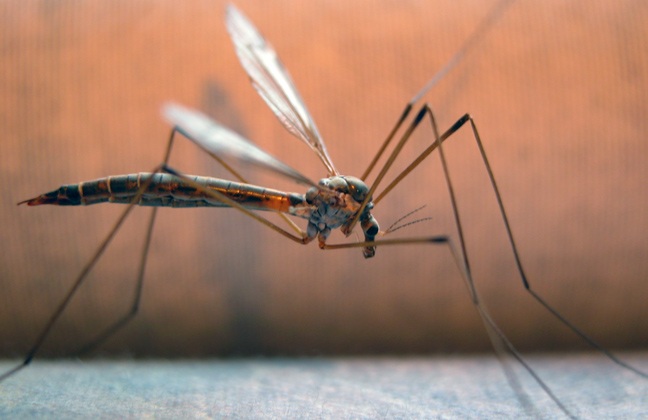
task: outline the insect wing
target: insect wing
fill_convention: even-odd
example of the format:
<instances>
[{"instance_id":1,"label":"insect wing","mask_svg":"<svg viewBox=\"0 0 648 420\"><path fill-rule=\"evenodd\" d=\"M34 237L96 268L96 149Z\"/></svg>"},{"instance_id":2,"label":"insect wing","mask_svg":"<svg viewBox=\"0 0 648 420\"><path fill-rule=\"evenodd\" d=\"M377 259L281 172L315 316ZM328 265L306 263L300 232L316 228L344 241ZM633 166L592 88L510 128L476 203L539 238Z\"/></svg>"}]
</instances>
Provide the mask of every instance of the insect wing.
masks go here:
<instances>
[{"instance_id":1,"label":"insect wing","mask_svg":"<svg viewBox=\"0 0 648 420\"><path fill-rule=\"evenodd\" d=\"M197 111L172 103L168 103L163 108L162 112L165 119L184 135L204 150L220 157L225 155L260 166L288 177L300 183L312 186L317 185L310 180L249 141L203 114Z\"/></svg>"},{"instance_id":2,"label":"insect wing","mask_svg":"<svg viewBox=\"0 0 648 420\"><path fill-rule=\"evenodd\" d=\"M291 133L306 143L319 157L331 175L339 174L331 160L315 124L286 70L271 45L265 40L254 26L237 8L230 4L227 8L226 19L227 27L236 49L239 60L251 79L252 84L285 128Z\"/></svg>"}]
</instances>

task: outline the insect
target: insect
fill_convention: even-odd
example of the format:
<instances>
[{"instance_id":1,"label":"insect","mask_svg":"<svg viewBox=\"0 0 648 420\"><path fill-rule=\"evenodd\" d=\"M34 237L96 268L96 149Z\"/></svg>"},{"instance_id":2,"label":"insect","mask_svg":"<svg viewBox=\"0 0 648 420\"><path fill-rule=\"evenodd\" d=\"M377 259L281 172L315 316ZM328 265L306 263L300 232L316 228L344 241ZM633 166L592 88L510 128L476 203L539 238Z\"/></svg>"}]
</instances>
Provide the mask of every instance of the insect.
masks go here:
<instances>
[{"instance_id":1,"label":"insect","mask_svg":"<svg viewBox=\"0 0 648 420\"><path fill-rule=\"evenodd\" d=\"M279 163L269 156L196 112L176 106L167 107L166 115L184 134L215 155L240 152L241 156L292 178L311 187L305 195L284 195L231 184L213 183L209 187L223 192L226 197L208 192L204 187L209 181L201 179L202 188L166 166L160 169L168 173L149 177L114 178L97 182L83 183L89 191L74 195L75 188L68 188L30 200L30 204L44 204L56 199L58 204L75 203L91 198L147 202L143 192L147 194L154 184L160 194L151 198L149 204L159 200L165 204L177 203L186 206L211 204L236 206L232 199L242 197L240 210L255 218L256 214L248 211L255 199L269 208L279 209L289 214L307 219L307 227L303 236L300 231L292 232L274 224L266 225L299 242L318 241L322 247L332 247L327 241L329 230L340 227L349 233L355 227L362 228L365 240L341 247L361 247L365 257L373 257L377 245L379 253L387 245L401 244L410 240L374 241L379 226L372 215L370 206L385 195L373 189L381 186L380 180L390 167L389 163L383 167L377 181L368 186L358 178L336 177L337 171L333 165L312 121L291 84L281 79L276 83L263 84L264 71L275 77L283 77L281 69L273 68L273 53L262 45L250 42L250 38L258 40L251 26L235 9L230 9L229 21L235 34L239 28L243 46L256 45L251 51L242 50L243 60L249 60L247 70L260 72L256 77L252 75L259 88L286 124L314 149L331 176L318 185ZM472 284L466 253L456 251L457 262L468 283ZM409 126L413 132L415 127L433 116L430 109L422 108ZM182 184L186 194L176 201L169 199L168 193L174 184ZM445 134L435 137L446 139L463 124L471 123L470 118L465 118ZM411 240L447 244L447 238L439 236ZM428 153L435 151L442 155L442 141L434 141ZM255 69L255 58L263 65ZM396 158L400 144L391 155ZM139 186L151 183L143 190ZM487 313L484 320L489 323ZM390 191L389 186L382 191ZM102 189L110 189L108 194ZM403 177L410 172L403 172ZM459 214L455 209L457 220Z\"/></svg>"}]
</instances>

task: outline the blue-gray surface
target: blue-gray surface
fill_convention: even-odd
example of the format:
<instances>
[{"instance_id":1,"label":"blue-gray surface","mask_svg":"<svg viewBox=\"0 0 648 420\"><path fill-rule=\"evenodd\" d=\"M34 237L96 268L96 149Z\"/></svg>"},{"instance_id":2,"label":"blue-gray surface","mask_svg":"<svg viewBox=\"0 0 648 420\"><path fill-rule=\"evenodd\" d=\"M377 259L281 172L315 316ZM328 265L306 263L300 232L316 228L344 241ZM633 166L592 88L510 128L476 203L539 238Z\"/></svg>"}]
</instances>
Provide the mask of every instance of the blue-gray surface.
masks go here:
<instances>
[{"instance_id":1,"label":"blue-gray surface","mask_svg":"<svg viewBox=\"0 0 648 420\"><path fill-rule=\"evenodd\" d=\"M487 356L444 356L412 358L345 358L251 359L188 361L73 361L37 362L0 384L0 419L55 419L122 418L186 419L197 418L232 419L464 419L547 418L566 418L527 375L518 374L537 412L525 411L508 384L497 359ZM648 380L621 369L599 356L571 354L529 357L530 362L569 409L580 418L605 419L648 419ZM639 368L648 369L648 353L622 355ZM0 364L3 372L14 364L6 361Z\"/></svg>"}]
</instances>

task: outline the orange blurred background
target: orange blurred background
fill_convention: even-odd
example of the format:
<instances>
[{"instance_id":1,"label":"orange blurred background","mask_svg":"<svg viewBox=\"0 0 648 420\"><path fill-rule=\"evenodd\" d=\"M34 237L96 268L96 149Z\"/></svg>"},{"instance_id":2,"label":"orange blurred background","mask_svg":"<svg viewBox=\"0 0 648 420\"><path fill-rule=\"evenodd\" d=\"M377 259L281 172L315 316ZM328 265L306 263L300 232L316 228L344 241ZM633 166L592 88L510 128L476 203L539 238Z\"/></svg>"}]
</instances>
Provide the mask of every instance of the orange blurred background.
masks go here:
<instances>
[{"instance_id":1,"label":"orange blurred background","mask_svg":"<svg viewBox=\"0 0 648 420\"><path fill-rule=\"evenodd\" d=\"M82 208L16 207L17 202L68 184L110 175L152 170L162 159L169 127L160 118L160 107L168 99L203 110L311 178L317 180L326 174L316 156L283 129L249 83L236 57L223 21L224 1L46 2L13 0L0 4L0 186L3 192L0 215L0 356L23 355L124 207L107 205ZM458 66L426 96L444 130L467 111L473 115L483 138L532 286L563 314L599 342L616 350L648 347L648 258L647 118L648 114L648 4L631 1L517 1ZM158 215L139 314L133 322L100 349L102 354L169 356L471 352L489 349L486 334L447 249L430 246L380 247L374 260L364 260L360 250L321 252L314 243L301 248L231 209L164 209ZM243 0L236 2L276 48L317 123L335 163L343 173L360 176L407 103L462 44L494 4L475 0L419 2L265 1ZM517 346L527 351L587 348L526 295L518 276L493 195L469 129L461 130L446 144L478 288L496 320ZM49 338L40 355L57 355L73 351L129 307L148 209L137 209ZM401 230L392 237L457 234L436 153L373 210L383 229L410 210L427 205L418 215L434 219ZM170 165L186 173L228 178L229 174L185 140L177 142ZM299 192L303 188L250 167L239 166L253 184ZM401 169L433 140L428 125L424 123L395 165ZM346 241L336 232L328 242Z\"/></svg>"}]
</instances>

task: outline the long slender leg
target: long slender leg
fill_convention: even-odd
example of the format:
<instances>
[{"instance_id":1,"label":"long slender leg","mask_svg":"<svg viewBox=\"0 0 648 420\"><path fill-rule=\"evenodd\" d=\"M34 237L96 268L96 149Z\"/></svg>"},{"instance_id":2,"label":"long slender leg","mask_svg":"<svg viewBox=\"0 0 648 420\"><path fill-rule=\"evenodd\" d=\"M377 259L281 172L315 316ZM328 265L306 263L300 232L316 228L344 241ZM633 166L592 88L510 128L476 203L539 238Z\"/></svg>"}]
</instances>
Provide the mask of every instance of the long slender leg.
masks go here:
<instances>
[{"instance_id":1,"label":"long slender leg","mask_svg":"<svg viewBox=\"0 0 648 420\"><path fill-rule=\"evenodd\" d=\"M342 232L348 236L359 219L359 217L380 184L398 156L404 146L425 116L428 112L429 106L426 104L421 108L412 121L393 150L371 186L370 189L355 216L346 223L342 228ZM442 136L430 146L401 173L397 177L380 195L373 200L374 205L378 203L384 196L388 192L431 153L436 148L438 144L446 139L460 127L465 123L465 116L458 121ZM403 114L402 119L407 115ZM429 113L432 117L434 123L433 115ZM393 131L401 125L399 124Z\"/></svg>"},{"instance_id":2,"label":"long slender leg","mask_svg":"<svg viewBox=\"0 0 648 420\"><path fill-rule=\"evenodd\" d=\"M427 83L409 102L406 106L396 124L390 132L385 140L361 177L364 182L392 140L395 134L407 118L415 103L419 101L425 93L442 80L457 64L461 62L468 52L473 49L478 42L483 39L490 28L494 27L494 25L511 5L515 0L503 0L496 4L490 12L480 23L450 60L446 62L444 66L434 74L432 78Z\"/></svg>"},{"instance_id":3,"label":"long slender leg","mask_svg":"<svg viewBox=\"0 0 648 420\"><path fill-rule=\"evenodd\" d=\"M146 262L157 208L153 208L152 214L148 226L146 236L138 273L135 295L131 308L128 312L75 354L82 354L92 350L105 341L130 321L136 314L138 310ZM253 212L245 208L235 201L215 191L208 189L166 165L168 158L168 154L165 162L158 167L154 172L166 172L181 178L187 183L211 196L216 199L220 200L232 207L236 208L286 237L300 244L306 244L312 239L303 235L298 237L283 229L273 223ZM143 186L139 195L146 190L146 186Z\"/></svg>"},{"instance_id":4,"label":"long slender leg","mask_svg":"<svg viewBox=\"0 0 648 420\"><path fill-rule=\"evenodd\" d=\"M363 211L368 204L375 192L378 186L388 171L399 154L403 147L419 124L424 117L426 112L423 107L417 114L406 130L390 155L374 181L354 217L349 220L341 229L344 234L348 236L353 229ZM399 123L392 131L393 134L399 128L401 123ZM401 120L407 117L407 113L404 113ZM385 143L382 147L386 147Z\"/></svg>"},{"instance_id":5,"label":"long slender leg","mask_svg":"<svg viewBox=\"0 0 648 420\"><path fill-rule=\"evenodd\" d=\"M422 162L428 156L437 148L441 151L440 145L462 127L469 122L478 147L501 213L510 245L515 258L517 270L525 288L534 298L560 321L595 349L603 354L615 363L643 377L648 378L648 374L622 361L605 348L597 343L563 316L543 298L533 290L523 267L517 246L514 239L510 225L497 184L474 120L469 114L465 114L425 150L386 187L373 201L375 205L379 201ZM434 115L429 105L425 104L422 111L418 115L424 112L429 116L433 129L436 130L436 123ZM458 227L459 234L463 235L455 201L452 197L453 209ZM465 248L461 240L461 250L466 259L466 266L470 269ZM450 191L453 196L452 188L449 184ZM404 137L410 137L407 133ZM447 171L444 163L444 171ZM450 175L446 173L447 178Z\"/></svg>"},{"instance_id":6,"label":"long slender leg","mask_svg":"<svg viewBox=\"0 0 648 420\"><path fill-rule=\"evenodd\" d=\"M140 189L131 202L122 213L113 227L88 262L82 269L68 292L50 318L48 322L39 335L25 357L22 363L0 376L1 381L29 365L41 347L47 336L93 268L100 258L135 205L149 185L152 180L152 176ZM90 350L102 342L128 322L136 313L139 305L146 262L155 217L157 209L153 208L149 222L142 256L137 276L134 299L129 313L100 334L76 354L82 353ZM175 128L170 134L164 158L164 162L168 161L173 143ZM157 167L154 172L160 171Z\"/></svg>"},{"instance_id":7,"label":"long slender leg","mask_svg":"<svg viewBox=\"0 0 648 420\"><path fill-rule=\"evenodd\" d=\"M166 165L161 165L160 170L183 179L186 183L208 195L215 199L219 200L231 207L237 209L266 226L279 233L283 236L296 242L302 244L308 243L313 239L303 236L296 236L285 230L254 212L246 208L239 203L216 191L207 188L197 183L190 178L183 174Z\"/></svg>"},{"instance_id":8,"label":"long slender leg","mask_svg":"<svg viewBox=\"0 0 648 420\"><path fill-rule=\"evenodd\" d=\"M101 244L90 260L83 268L70 289L50 318L48 322L37 338L25 357L22 363L18 365L14 368L0 375L0 381L2 381L30 364L32 360L41 347L44 341L54 325L61 315L79 288L110 242L133 208L134 204L129 204L110 231L107 237Z\"/></svg>"},{"instance_id":9,"label":"long slender leg","mask_svg":"<svg viewBox=\"0 0 648 420\"><path fill-rule=\"evenodd\" d=\"M620 360L605 348L597 343L563 316L543 298L532 289L525 271L522 265L518 249L514 239L510 225L496 181L491 167L485 152L482 141L472 117L467 113L449 130L442 137L438 143L441 156L443 156L442 152L441 143L455 132L467 121L469 121L485 167L487 171L491 185L497 200L499 208L505 227L508 239L515 259L518 272L525 288L533 297L537 301L557 318L561 322L569 328L595 349L603 354L616 364L633 372L643 377L648 378L648 373L642 371ZM426 105L431 121L435 124L432 110ZM458 221L458 213L455 208L455 216ZM466 249L461 249L464 254Z\"/></svg>"},{"instance_id":10,"label":"long slender leg","mask_svg":"<svg viewBox=\"0 0 648 420\"><path fill-rule=\"evenodd\" d=\"M248 183L248 181L243 177L235 170L219 157L209 152L205 152L210 156L242 183ZM281 218L298 234L302 237L306 236L305 232L289 218L289 217L282 213L279 214L280 219ZM168 163L168 160L165 160L165 163Z\"/></svg>"},{"instance_id":11,"label":"long slender leg","mask_svg":"<svg viewBox=\"0 0 648 420\"><path fill-rule=\"evenodd\" d=\"M342 232L348 236L359 219L359 217L380 184L398 156L404 146L425 116L426 114L431 115L434 127L434 119L432 113L428 112L429 107L426 103L416 115L392 151L390 155L371 186L370 189L355 216L351 219L341 228ZM426 158L441 142L445 140L460 127L464 124L468 116L467 114L463 118L456 122L449 130L430 146L417 158L377 197L372 201L375 206L390 190ZM392 132L396 131L400 125L399 123ZM406 113L400 119L406 118Z\"/></svg>"},{"instance_id":12,"label":"long slender leg","mask_svg":"<svg viewBox=\"0 0 648 420\"><path fill-rule=\"evenodd\" d=\"M459 268L472 294L474 303L486 328L489 333L489 337L504 369L509 383L522 403L529 412L533 406L527 399L518 382L517 378L504 362L501 344L518 361L540 386L543 390L566 415L572 419L576 418L555 395L552 391L528 364L515 347L497 325L487 311L486 307L480 301L470 267L466 245L457 202L442 144L434 115L427 103L424 107L429 115L435 138L435 142L438 146L445 180L451 200L454 218L458 231L460 246L463 258L463 264ZM459 260L456 250L451 246L455 261Z\"/></svg>"},{"instance_id":13,"label":"long slender leg","mask_svg":"<svg viewBox=\"0 0 648 420\"><path fill-rule=\"evenodd\" d=\"M127 324L130 320L134 318L138 311L140 302L147 259L155 220L158 209L153 206L147 227L145 238L137 274L133 299L130 308L127 313L101 332L87 344L74 353L76 355L82 355L93 350L104 342ZM127 211L130 211L139 200L153 180L152 176L148 181L144 183L129 205ZM170 133L163 161L165 165L169 161L176 131L174 127ZM93 259L98 260L104 251L105 247L99 250ZM109 235L114 235L121 224L115 226ZM153 170L154 174L160 171L160 165ZM231 169L225 165L226 169ZM238 174L234 173L235 177Z\"/></svg>"},{"instance_id":14,"label":"long slender leg","mask_svg":"<svg viewBox=\"0 0 648 420\"><path fill-rule=\"evenodd\" d=\"M449 137L451 133L443 139L439 136L434 115L426 103L414 122L403 137L381 171L379 177L375 183L379 182L381 178L392 163L424 114L429 114L436 141L434 144L438 146L445 178L451 200L456 225L458 230L461 253L457 251L448 238L444 237L427 238L429 243L447 243L451 250L470 295L484 325L494 348L503 366L508 381L527 412L535 412L534 408L520 387L517 378L505 363L501 355L503 346L534 379L543 390L568 417L574 419L576 418L556 396L548 386L530 366L515 347L496 324L479 298L472 276L456 199L445 157L441 145L444 139ZM376 241L371 243L364 243L365 246L393 245L416 242L425 242L425 239L417 238ZM363 246L363 244L342 244L340 245L323 245L323 249L336 249L354 246Z\"/></svg>"},{"instance_id":15,"label":"long slender leg","mask_svg":"<svg viewBox=\"0 0 648 420\"><path fill-rule=\"evenodd\" d=\"M149 177L148 181L144 183L120 216L104 240L77 277L72 286L50 318L21 363L12 369L0 375L0 382L29 365L41 347L46 338L74 296L104 252L134 207L148 188L154 177ZM102 343L126 325L137 313L139 306L146 264L157 208L153 207L149 221L137 274L133 299L128 312L106 328L74 354L82 354L92 350ZM167 166L176 130L173 129L170 135L163 163L153 169L152 173L167 172L183 178L189 184L243 212L286 237L298 243L305 244L311 241L298 227L297 229L301 236L296 236L258 215L243 207L238 203L221 194L201 186L190 179ZM238 178L243 179L226 165L223 165Z\"/></svg>"},{"instance_id":16,"label":"long slender leg","mask_svg":"<svg viewBox=\"0 0 648 420\"><path fill-rule=\"evenodd\" d=\"M361 177L364 182L368 176L375 166L377 162L393 139L397 131L399 130L403 123L407 118L413 107L413 103L411 102L406 105L406 106L403 112L397 122L388 135L365 171Z\"/></svg>"},{"instance_id":17,"label":"long slender leg","mask_svg":"<svg viewBox=\"0 0 648 420\"><path fill-rule=\"evenodd\" d=\"M390 183L373 201L374 205L384 198L393 188L432 153L438 147L439 143L444 141L465 124L470 117L467 113L463 116L445 132L439 137L439 142L435 141L427 148ZM435 124L434 115L430 113L434 125ZM420 112L427 112L424 105L424 109Z\"/></svg>"},{"instance_id":18,"label":"long slender leg","mask_svg":"<svg viewBox=\"0 0 648 420\"><path fill-rule=\"evenodd\" d=\"M352 248L371 246L389 246L409 244L422 244L447 245L457 266L471 298L486 329L493 346L497 350L497 355L501 358L502 345L512 356L533 378L542 389L567 416L572 419L577 419L556 396L548 386L531 367L493 320L479 297L472 275L466 264L467 259L458 251L452 241L445 235L440 236L404 238L337 244L320 244L320 248L328 250ZM534 412L534 407L523 392L514 375L505 364L503 364L507 378L518 398L527 411ZM463 241L461 235L459 241Z\"/></svg>"},{"instance_id":19,"label":"long slender leg","mask_svg":"<svg viewBox=\"0 0 648 420\"><path fill-rule=\"evenodd\" d=\"M137 274L135 291L132 303L130 309L127 313L98 335L91 341L73 354L80 356L93 350L103 343L128 323L137 314L141 298L144 277L146 265L156 214L158 209L153 208L148 222L144 244Z\"/></svg>"},{"instance_id":20,"label":"long slender leg","mask_svg":"<svg viewBox=\"0 0 648 420\"><path fill-rule=\"evenodd\" d=\"M152 212L148 225L141 259L139 267L134 298L129 311L123 316L103 331L94 339L75 354L80 355L92 350L101 344L128 323L137 313L139 305L145 269L157 208L153 208ZM208 189L189 178L169 167L166 163L168 159L173 137L175 130L173 130L165 158L165 162L158 167L152 172L166 172L181 178L187 183L204 192L216 199L220 200L232 207L236 208L286 237L298 243L305 244L313 240L304 235L296 236L279 227L273 223L240 205L240 204L224 195L212 190ZM151 177L148 183L142 186L137 195L129 206L129 210L136 203L147 188L153 178ZM96 258L98 259L103 251L102 247ZM111 233L112 236L119 226L117 225ZM0 377L0 381L4 378Z\"/></svg>"},{"instance_id":21,"label":"long slender leg","mask_svg":"<svg viewBox=\"0 0 648 420\"><path fill-rule=\"evenodd\" d=\"M429 116L435 135L435 141L400 174L396 178L374 201L374 204L381 199L431 153L438 147L444 173L451 199L454 217L458 230L461 254L453 252L467 283L474 302L488 330L500 340L511 354L534 378L545 391L568 416L573 416L522 358L519 353L497 326L478 299L472 276L459 213L445 157L442 150L441 144L469 121L483 161L488 173L490 182L496 197L505 226L510 245L514 255L518 272L525 288L537 302L543 306L559 320L594 348L618 365L648 379L648 374L620 360L609 351L593 340L569 321L532 289L522 265L519 254L493 173L476 126L471 116L466 114L441 136L438 135L435 118L430 107L426 103L408 130L403 136L385 165L388 169L391 165L405 143L422 118L423 112ZM353 244L325 245L324 249L337 249L342 248L372 246L417 242L425 242L422 240L404 239L402 240L380 241ZM379 182L386 171L384 167L375 183Z\"/></svg>"}]
</instances>

